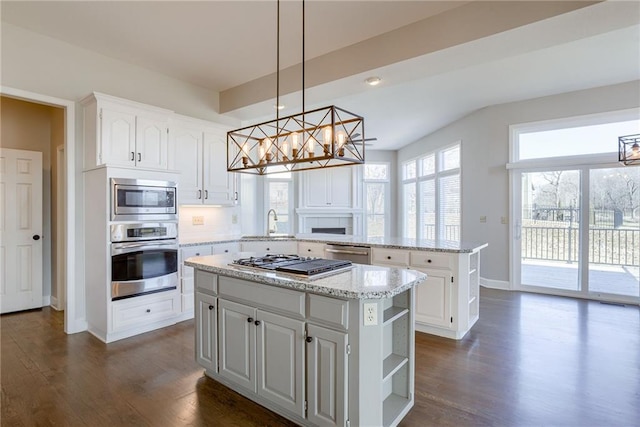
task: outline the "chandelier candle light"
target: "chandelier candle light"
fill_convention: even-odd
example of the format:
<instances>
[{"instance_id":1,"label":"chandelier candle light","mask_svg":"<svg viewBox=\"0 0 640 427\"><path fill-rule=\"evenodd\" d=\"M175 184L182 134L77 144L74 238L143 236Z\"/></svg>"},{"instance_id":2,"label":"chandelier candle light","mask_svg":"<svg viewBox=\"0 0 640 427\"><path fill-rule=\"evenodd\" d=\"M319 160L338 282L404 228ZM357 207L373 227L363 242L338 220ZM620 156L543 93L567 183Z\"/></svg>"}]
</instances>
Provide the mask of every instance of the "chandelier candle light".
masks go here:
<instances>
[{"instance_id":1,"label":"chandelier candle light","mask_svg":"<svg viewBox=\"0 0 640 427\"><path fill-rule=\"evenodd\" d=\"M632 135L619 137L619 161L626 165L640 165L640 134Z\"/></svg>"},{"instance_id":2,"label":"chandelier candle light","mask_svg":"<svg viewBox=\"0 0 640 427\"><path fill-rule=\"evenodd\" d=\"M365 149L364 118L335 106L331 106L305 111L305 0L302 0L302 112L281 118L277 108L275 120L261 123L234 130L227 133L227 171L262 175L272 173L324 168L364 163ZM276 105L280 105L279 98L280 68L279 61L280 31L280 0L277 0L277 50Z\"/></svg>"}]
</instances>

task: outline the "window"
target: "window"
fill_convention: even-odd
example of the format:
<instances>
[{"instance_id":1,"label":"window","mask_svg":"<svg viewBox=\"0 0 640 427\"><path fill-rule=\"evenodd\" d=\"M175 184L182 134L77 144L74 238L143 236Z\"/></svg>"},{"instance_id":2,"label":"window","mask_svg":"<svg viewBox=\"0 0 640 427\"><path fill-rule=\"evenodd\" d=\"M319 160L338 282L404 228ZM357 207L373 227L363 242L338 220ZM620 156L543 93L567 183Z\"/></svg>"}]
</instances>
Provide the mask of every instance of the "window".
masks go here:
<instances>
[{"instance_id":1,"label":"window","mask_svg":"<svg viewBox=\"0 0 640 427\"><path fill-rule=\"evenodd\" d=\"M389 171L390 167L388 163L368 163L364 165L364 183L366 211L366 219L365 230L367 237L384 237L389 235L389 224L387 220L389 209L388 196L389 198Z\"/></svg>"},{"instance_id":2,"label":"window","mask_svg":"<svg viewBox=\"0 0 640 427\"><path fill-rule=\"evenodd\" d=\"M403 219L403 236L407 238L433 239L460 241L461 210L460 167L460 144L456 144L407 162L402 165Z\"/></svg>"},{"instance_id":3,"label":"window","mask_svg":"<svg viewBox=\"0 0 640 427\"><path fill-rule=\"evenodd\" d=\"M266 207L267 211L271 209L275 210L277 214L278 220L274 222L271 215L270 224L266 224L266 228L270 227L272 231L275 230L275 233L284 234L293 234L294 231L291 219L293 218L292 212L293 206L293 189L291 173L279 173L281 174L265 175L265 189Z\"/></svg>"}]
</instances>

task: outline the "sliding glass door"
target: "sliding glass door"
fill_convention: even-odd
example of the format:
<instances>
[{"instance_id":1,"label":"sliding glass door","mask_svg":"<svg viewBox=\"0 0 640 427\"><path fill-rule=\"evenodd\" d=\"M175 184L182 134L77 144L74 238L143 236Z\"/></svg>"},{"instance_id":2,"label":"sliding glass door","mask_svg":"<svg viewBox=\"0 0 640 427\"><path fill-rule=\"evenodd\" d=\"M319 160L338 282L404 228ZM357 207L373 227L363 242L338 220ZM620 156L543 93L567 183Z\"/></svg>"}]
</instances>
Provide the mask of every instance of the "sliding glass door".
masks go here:
<instances>
[{"instance_id":1,"label":"sliding glass door","mask_svg":"<svg viewBox=\"0 0 640 427\"><path fill-rule=\"evenodd\" d=\"M600 299L640 302L640 168L612 167L608 168L586 167L514 172L514 199L519 201L514 237L514 269L517 287L521 289Z\"/></svg>"}]
</instances>

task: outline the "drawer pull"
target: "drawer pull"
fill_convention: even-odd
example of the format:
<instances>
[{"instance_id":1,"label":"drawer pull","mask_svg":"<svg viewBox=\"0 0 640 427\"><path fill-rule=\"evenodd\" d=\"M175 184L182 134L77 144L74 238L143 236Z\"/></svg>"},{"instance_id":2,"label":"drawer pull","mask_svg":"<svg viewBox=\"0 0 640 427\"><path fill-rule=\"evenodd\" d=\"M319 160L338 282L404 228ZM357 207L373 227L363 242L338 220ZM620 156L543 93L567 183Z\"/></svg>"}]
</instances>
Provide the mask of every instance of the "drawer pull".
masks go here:
<instances>
[{"instance_id":1,"label":"drawer pull","mask_svg":"<svg viewBox=\"0 0 640 427\"><path fill-rule=\"evenodd\" d=\"M213 310L214 308L214 306L213 305L209 305L208 308L209 310Z\"/></svg>"},{"instance_id":2,"label":"drawer pull","mask_svg":"<svg viewBox=\"0 0 640 427\"><path fill-rule=\"evenodd\" d=\"M432 261L433 260L429 259L428 258L427 263L432 263Z\"/></svg>"},{"instance_id":3,"label":"drawer pull","mask_svg":"<svg viewBox=\"0 0 640 427\"><path fill-rule=\"evenodd\" d=\"M255 322L254 321L254 319L250 317L247 319L248 324L249 323Z\"/></svg>"},{"instance_id":4,"label":"drawer pull","mask_svg":"<svg viewBox=\"0 0 640 427\"><path fill-rule=\"evenodd\" d=\"M272 250L268 247L265 249L268 251Z\"/></svg>"},{"instance_id":5,"label":"drawer pull","mask_svg":"<svg viewBox=\"0 0 640 427\"><path fill-rule=\"evenodd\" d=\"M311 252L311 249L307 249L308 252Z\"/></svg>"},{"instance_id":6,"label":"drawer pull","mask_svg":"<svg viewBox=\"0 0 640 427\"><path fill-rule=\"evenodd\" d=\"M259 321L261 320L257 320L253 323L257 326L259 326L261 322Z\"/></svg>"},{"instance_id":7,"label":"drawer pull","mask_svg":"<svg viewBox=\"0 0 640 427\"><path fill-rule=\"evenodd\" d=\"M199 256L200 256L200 253L198 252L194 255Z\"/></svg>"},{"instance_id":8,"label":"drawer pull","mask_svg":"<svg viewBox=\"0 0 640 427\"><path fill-rule=\"evenodd\" d=\"M230 251L227 249L225 249L224 252L227 253Z\"/></svg>"},{"instance_id":9,"label":"drawer pull","mask_svg":"<svg viewBox=\"0 0 640 427\"><path fill-rule=\"evenodd\" d=\"M149 313L151 312L151 309L146 309L146 312Z\"/></svg>"},{"instance_id":10,"label":"drawer pull","mask_svg":"<svg viewBox=\"0 0 640 427\"><path fill-rule=\"evenodd\" d=\"M387 259L390 260L391 258L391 256L387 256Z\"/></svg>"}]
</instances>

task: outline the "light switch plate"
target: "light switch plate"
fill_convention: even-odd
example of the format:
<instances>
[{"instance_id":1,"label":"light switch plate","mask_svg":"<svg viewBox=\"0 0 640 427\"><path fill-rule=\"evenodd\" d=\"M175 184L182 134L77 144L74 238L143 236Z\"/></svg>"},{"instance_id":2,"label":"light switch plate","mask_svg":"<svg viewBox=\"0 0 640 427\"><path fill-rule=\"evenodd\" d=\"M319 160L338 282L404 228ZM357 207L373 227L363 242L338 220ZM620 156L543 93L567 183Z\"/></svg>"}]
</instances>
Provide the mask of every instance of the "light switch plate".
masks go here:
<instances>
[{"instance_id":1,"label":"light switch plate","mask_svg":"<svg viewBox=\"0 0 640 427\"><path fill-rule=\"evenodd\" d=\"M487 217L485 216L480 216L480 222L482 223L486 223L487 221Z\"/></svg>"},{"instance_id":2,"label":"light switch plate","mask_svg":"<svg viewBox=\"0 0 640 427\"><path fill-rule=\"evenodd\" d=\"M364 303L363 305L364 311L363 309L364 315L364 326L373 326L378 324L378 312L376 303Z\"/></svg>"}]
</instances>

